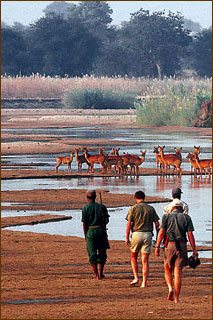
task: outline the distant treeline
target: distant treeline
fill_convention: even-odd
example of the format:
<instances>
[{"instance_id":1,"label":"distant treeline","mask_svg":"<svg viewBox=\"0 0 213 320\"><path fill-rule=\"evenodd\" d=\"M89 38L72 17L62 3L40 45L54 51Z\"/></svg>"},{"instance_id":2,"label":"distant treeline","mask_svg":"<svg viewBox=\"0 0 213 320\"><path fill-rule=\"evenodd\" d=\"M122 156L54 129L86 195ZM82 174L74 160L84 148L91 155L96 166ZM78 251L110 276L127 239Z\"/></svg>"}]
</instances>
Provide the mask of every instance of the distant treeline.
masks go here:
<instances>
[{"instance_id":1,"label":"distant treeline","mask_svg":"<svg viewBox=\"0 0 213 320\"><path fill-rule=\"evenodd\" d=\"M142 77L160 78L178 75L182 77L189 76L212 77L212 29L205 29L195 33L186 28L185 19L181 14L169 12L166 16L164 11L151 13L147 10L142 9L132 14L128 22L124 22L119 26L113 26L111 16L113 12L108 1L81 1L78 5L67 3L63 1L55 1L44 9L45 16L39 19L34 23L27 27L17 23L12 26L1 25L1 74L13 76L20 75L29 75L38 73L47 76L73 77L87 75L101 76Z\"/></svg>"}]
</instances>

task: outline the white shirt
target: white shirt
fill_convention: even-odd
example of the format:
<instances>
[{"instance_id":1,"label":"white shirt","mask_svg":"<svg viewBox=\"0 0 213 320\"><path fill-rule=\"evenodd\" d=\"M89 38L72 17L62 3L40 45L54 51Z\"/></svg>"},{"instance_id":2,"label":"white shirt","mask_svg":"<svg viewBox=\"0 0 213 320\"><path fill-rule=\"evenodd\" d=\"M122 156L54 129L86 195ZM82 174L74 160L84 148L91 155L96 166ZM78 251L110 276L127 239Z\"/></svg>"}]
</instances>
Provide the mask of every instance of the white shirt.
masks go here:
<instances>
[{"instance_id":1,"label":"white shirt","mask_svg":"<svg viewBox=\"0 0 213 320\"><path fill-rule=\"evenodd\" d=\"M175 199L164 207L163 212L164 214L168 214L172 212L173 210L171 209L175 206L179 205L183 207L183 213L188 214L189 210L188 206L185 202L180 200L176 198Z\"/></svg>"}]
</instances>

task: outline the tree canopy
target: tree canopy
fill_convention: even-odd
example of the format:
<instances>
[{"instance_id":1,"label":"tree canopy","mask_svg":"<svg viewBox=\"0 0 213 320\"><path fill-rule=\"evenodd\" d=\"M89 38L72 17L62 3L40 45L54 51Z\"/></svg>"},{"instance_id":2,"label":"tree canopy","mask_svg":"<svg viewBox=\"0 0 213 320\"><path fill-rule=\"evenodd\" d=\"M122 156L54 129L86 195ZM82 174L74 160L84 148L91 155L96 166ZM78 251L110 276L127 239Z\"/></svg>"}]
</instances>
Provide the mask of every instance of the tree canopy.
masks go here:
<instances>
[{"instance_id":1,"label":"tree canopy","mask_svg":"<svg viewBox=\"0 0 213 320\"><path fill-rule=\"evenodd\" d=\"M135 65L135 75L141 74L161 77L164 75L169 76L175 74L180 67L179 64L180 58L183 53L184 49L190 42L189 32L183 28L183 17L178 14L174 14L170 12L166 17L164 10L163 12L155 12L151 14L148 10L141 10L131 15L130 22L126 25L124 29L126 36L126 40L127 46L134 61L137 61L137 65Z\"/></svg>"},{"instance_id":2,"label":"tree canopy","mask_svg":"<svg viewBox=\"0 0 213 320\"><path fill-rule=\"evenodd\" d=\"M207 77L211 77L212 75L212 30L210 29L206 29L196 35L191 49L192 63L193 68L197 71L198 75L202 77L206 76Z\"/></svg>"},{"instance_id":3,"label":"tree canopy","mask_svg":"<svg viewBox=\"0 0 213 320\"><path fill-rule=\"evenodd\" d=\"M164 11L151 13L143 8L136 12L131 14L130 20L122 23L120 27L112 25L112 10L108 1L81 1L77 4L55 1L44 9L45 16L39 19L28 27L23 26L19 23L15 23L12 28L2 23L1 51L2 55L2 73L13 75L20 73L25 74L38 73L52 76L57 75L79 76L86 74L116 76L114 75L142 77L140 76L157 77L172 76L178 73L181 74L184 60L184 68L193 68L199 76L211 76L212 45L211 30L201 31L194 37L186 27L186 19L179 13L170 12L166 15Z\"/></svg>"},{"instance_id":4,"label":"tree canopy","mask_svg":"<svg viewBox=\"0 0 213 320\"><path fill-rule=\"evenodd\" d=\"M31 26L30 39L27 41L32 44L29 49L29 55L30 53L34 73L38 72L43 74L64 76L65 74L69 76L80 76L86 73L90 72L94 60L99 51L98 40L84 26L79 19L73 19L65 20L60 15L50 14L48 16L41 19Z\"/></svg>"},{"instance_id":5,"label":"tree canopy","mask_svg":"<svg viewBox=\"0 0 213 320\"><path fill-rule=\"evenodd\" d=\"M1 73L4 74L13 75L13 74L17 75L18 74L22 71L24 74L26 69L27 63L26 48L24 40L21 34L9 28L3 28L1 31Z\"/></svg>"}]
</instances>

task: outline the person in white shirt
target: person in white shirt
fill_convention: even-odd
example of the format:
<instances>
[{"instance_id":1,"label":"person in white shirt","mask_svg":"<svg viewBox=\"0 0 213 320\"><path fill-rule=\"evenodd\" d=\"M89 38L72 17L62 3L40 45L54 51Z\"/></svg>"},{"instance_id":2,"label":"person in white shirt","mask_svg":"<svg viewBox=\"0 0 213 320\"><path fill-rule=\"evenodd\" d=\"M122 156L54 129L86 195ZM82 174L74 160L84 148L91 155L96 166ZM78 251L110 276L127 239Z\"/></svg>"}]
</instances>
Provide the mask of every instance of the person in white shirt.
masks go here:
<instances>
[{"instance_id":1,"label":"person in white shirt","mask_svg":"<svg viewBox=\"0 0 213 320\"><path fill-rule=\"evenodd\" d=\"M168 214L172 212L174 207L175 207L179 204L183 209L183 213L188 214L189 210L189 208L187 204L183 201L181 200L181 196L182 192L180 188L176 188L172 189L172 194L173 200L168 204L164 207L163 212L164 214Z\"/></svg>"}]
</instances>

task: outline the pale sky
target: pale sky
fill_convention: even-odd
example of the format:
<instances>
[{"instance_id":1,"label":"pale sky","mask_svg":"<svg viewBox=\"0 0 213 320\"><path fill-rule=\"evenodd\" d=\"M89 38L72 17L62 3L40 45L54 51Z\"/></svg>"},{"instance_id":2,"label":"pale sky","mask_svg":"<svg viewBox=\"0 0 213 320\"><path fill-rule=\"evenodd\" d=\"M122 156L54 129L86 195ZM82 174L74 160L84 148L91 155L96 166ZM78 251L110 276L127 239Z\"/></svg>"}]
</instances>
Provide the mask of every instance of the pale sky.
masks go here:
<instances>
[{"instance_id":1,"label":"pale sky","mask_svg":"<svg viewBox=\"0 0 213 320\"><path fill-rule=\"evenodd\" d=\"M110 7L113 11L112 16L113 20L112 24L119 24L123 21L129 21L130 13L134 13L142 8L148 10L151 12L163 10L165 9L167 14L169 10L175 13L180 12L184 17L200 24L204 28L209 28L212 24L212 1L108 1ZM13 25L14 22L19 22L25 25L32 23L44 15L43 10L45 7L53 1L1 1L1 20L9 25ZM69 2L78 3L78 1L66 1Z\"/></svg>"}]
</instances>

